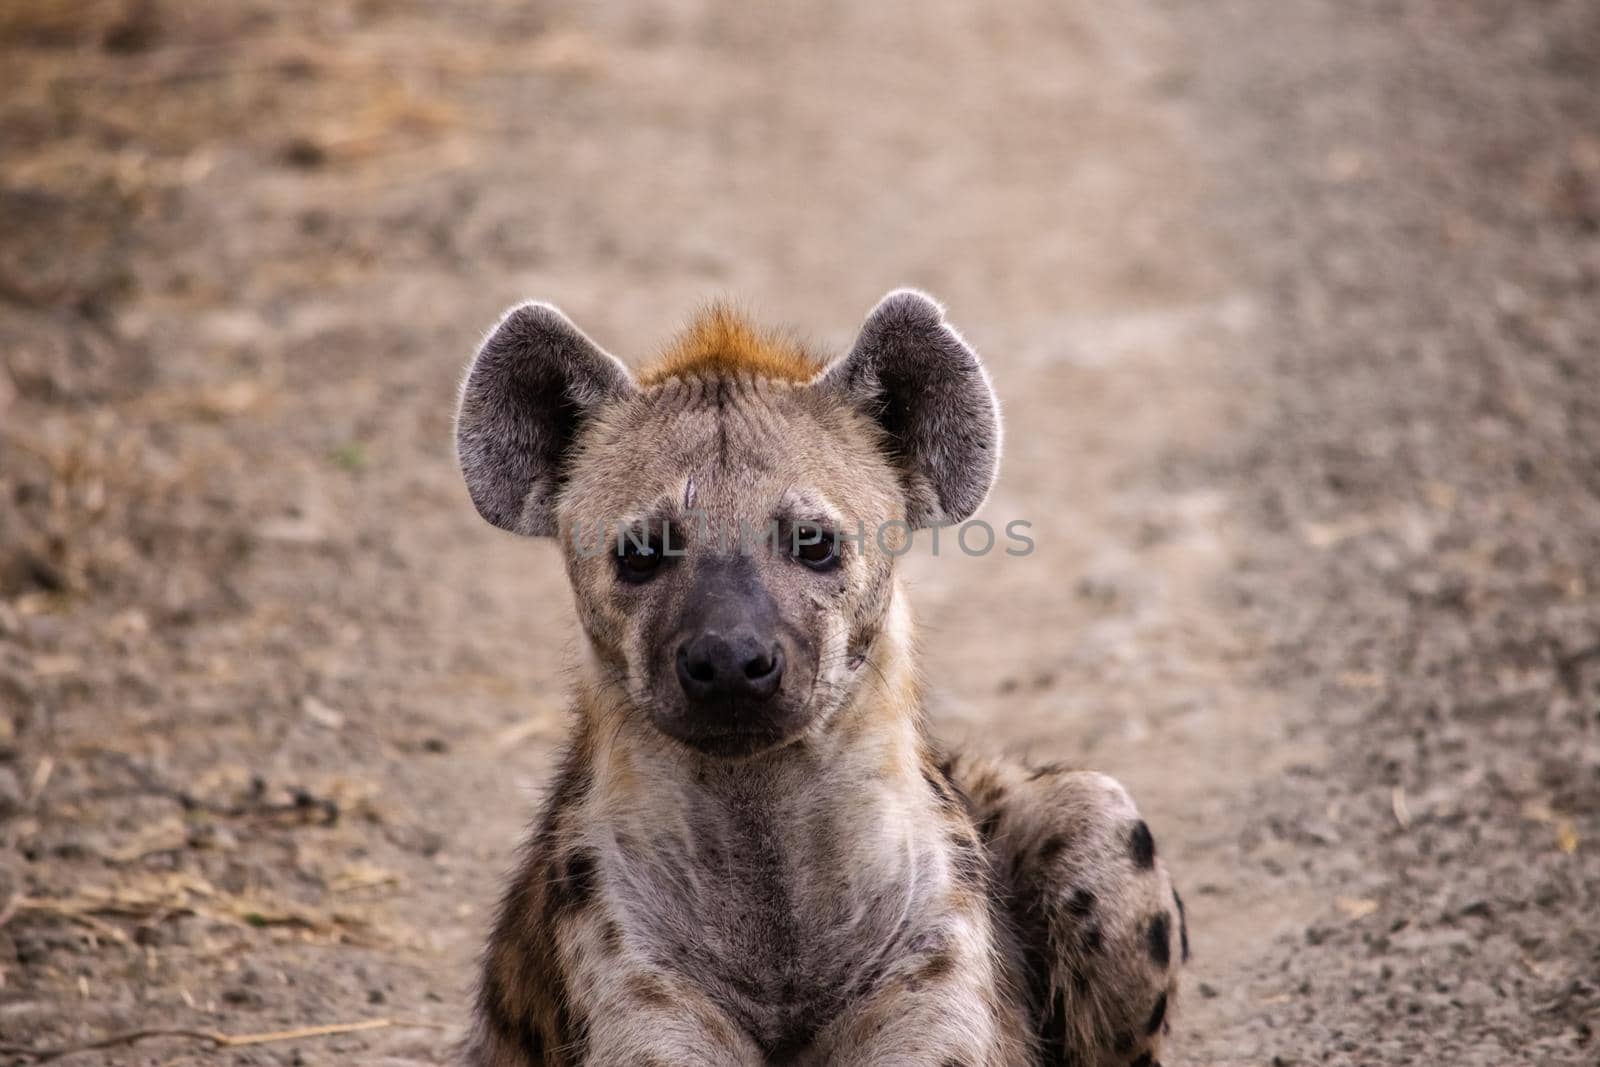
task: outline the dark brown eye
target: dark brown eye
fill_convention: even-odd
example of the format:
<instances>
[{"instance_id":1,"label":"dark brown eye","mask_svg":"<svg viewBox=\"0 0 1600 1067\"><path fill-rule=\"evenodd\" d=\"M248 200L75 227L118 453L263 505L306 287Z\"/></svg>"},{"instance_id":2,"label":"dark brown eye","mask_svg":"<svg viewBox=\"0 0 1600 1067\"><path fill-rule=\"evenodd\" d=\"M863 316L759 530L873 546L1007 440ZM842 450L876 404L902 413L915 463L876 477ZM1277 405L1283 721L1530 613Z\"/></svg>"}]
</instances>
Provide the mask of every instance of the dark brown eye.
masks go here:
<instances>
[{"instance_id":1,"label":"dark brown eye","mask_svg":"<svg viewBox=\"0 0 1600 1067\"><path fill-rule=\"evenodd\" d=\"M618 558L619 572L625 581L637 583L647 580L660 568L664 557L661 544L653 538L641 539L625 532Z\"/></svg>"},{"instance_id":2,"label":"dark brown eye","mask_svg":"<svg viewBox=\"0 0 1600 1067\"><path fill-rule=\"evenodd\" d=\"M815 570L828 570L838 565L839 559L837 539L832 532L816 524L804 523L794 527L791 542L791 550L794 558Z\"/></svg>"}]
</instances>

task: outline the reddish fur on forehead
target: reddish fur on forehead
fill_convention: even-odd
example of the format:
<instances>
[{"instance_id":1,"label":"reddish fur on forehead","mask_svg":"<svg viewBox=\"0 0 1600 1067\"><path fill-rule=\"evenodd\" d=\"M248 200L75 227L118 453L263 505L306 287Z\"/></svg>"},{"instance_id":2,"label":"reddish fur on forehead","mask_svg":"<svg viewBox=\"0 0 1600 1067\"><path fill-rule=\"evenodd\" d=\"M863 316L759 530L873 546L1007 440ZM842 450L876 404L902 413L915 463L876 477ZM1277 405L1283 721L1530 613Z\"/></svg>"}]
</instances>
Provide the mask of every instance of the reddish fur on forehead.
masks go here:
<instances>
[{"instance_id":1,"label":"reddish fur on forehead","mask_svg":"<svg viewBox=\"0 0 1600 1067\"><path fill-rule=\"evenodd\" d=\"M798 382L810 381L823 369L823 361L810 353L793 338L759 329L732 308L714 303L699 313L684 332L672 341L660 359L643 369L637 376L639 384L647 387L675 377L712 377L724 375L747 375Z\"/></svg>"}]
</instances>

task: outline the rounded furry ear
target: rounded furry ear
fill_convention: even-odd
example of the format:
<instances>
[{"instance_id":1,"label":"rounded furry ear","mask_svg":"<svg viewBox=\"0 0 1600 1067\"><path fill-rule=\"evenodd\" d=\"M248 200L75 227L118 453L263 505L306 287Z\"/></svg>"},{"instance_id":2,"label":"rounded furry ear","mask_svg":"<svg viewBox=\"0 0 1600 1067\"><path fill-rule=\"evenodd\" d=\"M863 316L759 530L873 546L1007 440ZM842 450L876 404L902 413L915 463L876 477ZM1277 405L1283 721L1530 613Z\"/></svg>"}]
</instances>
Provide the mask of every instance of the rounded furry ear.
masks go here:
<instances>
[{"instance_id":1,"label":"rounded furry ear","mask_svg":"<svg viewBox=\"0 0 1600 1067\"><path fill-rule=\"evenodd\" d=\"M510 309L483 343L468 368L461 392L456 424L457 456L472 499L479 513L493 525L527 536L551 536L558 533L554 505L564 478L565 459L583 422L607 401L632 393L634 386L625 366L592 342L554 306L531 301Z\"/></svg>"},{"instance_id":2,"label":"rounded furry ear","mask_svg":"<svg viewBox=\"0 0 1600 1067\"><path fill-rule=\"evenodd\" d=\"M906 521L914 528L962 522L980 508L996 477L1001 441L998 402L978 356L944 320L941 306L923 293L904 288L890 293L871 311L851 352L824 372L818 385L836 392L878 424L885 434L889 454L900 473L906 496Z\"/></svg>"}]
</instances>

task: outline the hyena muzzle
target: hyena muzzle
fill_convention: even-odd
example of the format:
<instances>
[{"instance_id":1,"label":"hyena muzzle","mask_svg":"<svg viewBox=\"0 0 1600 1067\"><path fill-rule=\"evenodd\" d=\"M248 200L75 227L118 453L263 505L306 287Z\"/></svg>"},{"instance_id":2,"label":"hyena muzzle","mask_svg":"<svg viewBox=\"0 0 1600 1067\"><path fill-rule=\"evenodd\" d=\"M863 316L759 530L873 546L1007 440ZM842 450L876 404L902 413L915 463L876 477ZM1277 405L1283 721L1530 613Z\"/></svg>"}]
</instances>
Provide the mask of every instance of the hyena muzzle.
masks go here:
<instances>
[{"instance_id":1,"label":"hyena muzzle","mask_svg":"<svg viewBox=\"0 0 1600 1067\"><path fill-rule=\"evenodd\" d=\"M510 311L481 346L463 384L457 428L460 461L474 504L489 522L518 534L559 538L584 636L574 729L559 772L501 906L485 957L467 1061L477 1067L815 1064L846 1067L1154 1064L1175 1003L1177 967L1189 952L1183 912L1146 825L1119 784L1099 774L991 763L938 750L925 723L908 612L893 563L913 530L967 520L987 495L997 469L1001 433L996 399L978 358L925 295L899 290L873 309L850 353L830 364L720 308L705 312L656 364L635 376L548 305L528 303Z\"/></svg>"}]
</instances>

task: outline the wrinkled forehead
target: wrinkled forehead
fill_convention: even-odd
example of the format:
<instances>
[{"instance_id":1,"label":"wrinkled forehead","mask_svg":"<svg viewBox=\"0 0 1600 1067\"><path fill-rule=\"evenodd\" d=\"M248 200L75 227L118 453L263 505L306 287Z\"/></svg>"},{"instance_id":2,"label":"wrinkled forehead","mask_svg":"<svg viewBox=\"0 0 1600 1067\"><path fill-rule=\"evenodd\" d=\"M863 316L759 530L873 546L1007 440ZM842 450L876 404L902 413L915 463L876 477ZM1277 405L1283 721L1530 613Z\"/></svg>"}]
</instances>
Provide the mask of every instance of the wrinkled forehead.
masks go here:
<instances>
[{"instance_id":1,"label":"wrinkled forehead","mask_svg":"<svg viewBox=\"0 0 1600 1067\"><path fill-rule=\"evenodd\" d=\"M893 473L879 451L875 430L852 412L807 385L756 378L718 377L668 381L627 399L597 422L582 440L562 502L563 522L619 524L666 520L705 523L736 533L741 522L757 528L773 521L823 520L853 527L858 521L869 526L897 516L901 506Z\"/></svg>"}]
</instances>

